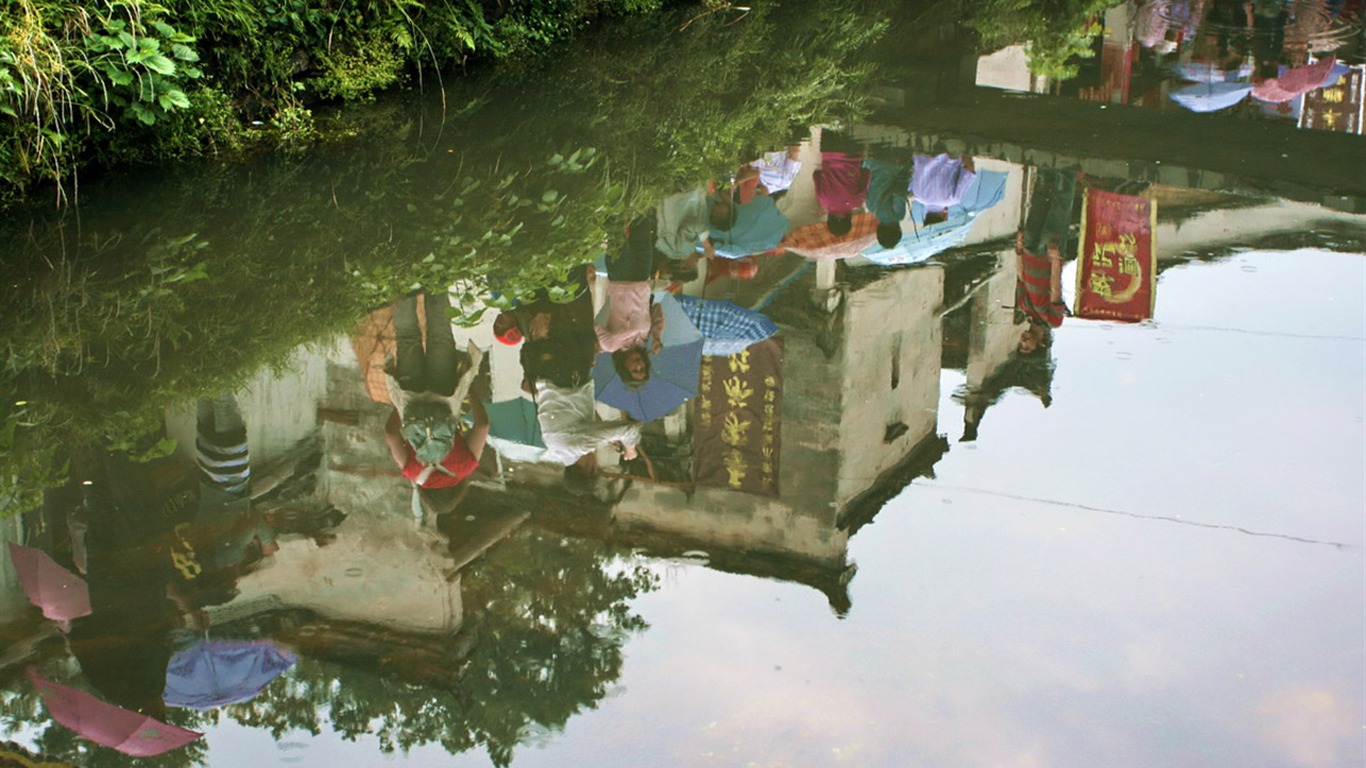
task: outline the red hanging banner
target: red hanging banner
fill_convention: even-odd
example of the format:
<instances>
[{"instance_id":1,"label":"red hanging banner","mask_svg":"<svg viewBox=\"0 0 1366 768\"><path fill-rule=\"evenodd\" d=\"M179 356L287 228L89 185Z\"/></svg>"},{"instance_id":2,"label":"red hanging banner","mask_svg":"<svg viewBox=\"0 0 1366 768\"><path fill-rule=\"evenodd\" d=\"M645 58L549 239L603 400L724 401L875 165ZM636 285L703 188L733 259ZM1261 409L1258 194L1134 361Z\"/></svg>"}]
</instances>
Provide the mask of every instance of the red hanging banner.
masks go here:
<instances>
[{"instance_id":1,"label":"red hanging banner","mask_svg":"<svg viewBox=\"0 0 1366 768\"><path fill-rule=\"evenodd\" d=\"M1154 201L1144 197L1125 195L1097 189L1088 189L1084 199L1081 223L1082 232L1078 266L1074 314L1078 317L1133 322L1151 318L1155 301L1156 259L1154 240L1156 205Z\"/></svg>"}]
</instances>

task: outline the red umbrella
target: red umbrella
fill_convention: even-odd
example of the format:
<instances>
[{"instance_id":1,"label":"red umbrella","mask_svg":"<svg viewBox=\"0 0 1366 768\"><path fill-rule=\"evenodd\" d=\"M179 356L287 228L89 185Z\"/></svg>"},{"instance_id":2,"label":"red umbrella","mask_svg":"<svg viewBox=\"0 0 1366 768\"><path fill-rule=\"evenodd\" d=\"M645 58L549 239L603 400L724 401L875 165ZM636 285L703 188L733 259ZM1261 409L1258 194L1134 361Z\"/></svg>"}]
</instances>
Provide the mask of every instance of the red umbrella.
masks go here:
<instances>
[{"instance_id":1,"label":"red umbrella","mask_svg":"<svg viewBox=\"0 0 1366 768\"><path fill-rule=\"evenodd\" d=\"M134 757L151 757L182 747L200 738L203 734L168 724L134 711L115 706L79 689L51 682L40 676L35 669L29 668L28 674L52 717L84 738Z\"/></svg>"},{"instance_id":2,"label":"red umbrella","mask_svg":"<svg viewBox=\"0 0 1366 768\"><path fill-rule=\"evenodd\" d=\"M9 543L11 559L23 589L31 602L42 610L45 617L58 622L64 631L69 629L71 619L91 614L92 610L87 585L82 579L59 565L45 552L40 549Z\"/></svg>"},{"instance_id":3,"label":"red umbrella","mask_svg":"<svg viewBox=\"0 0 1366 768\"><path fill-rule=\"evenodd\" d=\"M1309 92L1326 84L1328 79L1333 72L1336 60L1333 55L1311 64L1287 70L1278 77L1268 79L1256 85L1252 91L1252 96L1262 101L1276 103L1288 101L1296 96Z\"/></svg>"}]
</instances>

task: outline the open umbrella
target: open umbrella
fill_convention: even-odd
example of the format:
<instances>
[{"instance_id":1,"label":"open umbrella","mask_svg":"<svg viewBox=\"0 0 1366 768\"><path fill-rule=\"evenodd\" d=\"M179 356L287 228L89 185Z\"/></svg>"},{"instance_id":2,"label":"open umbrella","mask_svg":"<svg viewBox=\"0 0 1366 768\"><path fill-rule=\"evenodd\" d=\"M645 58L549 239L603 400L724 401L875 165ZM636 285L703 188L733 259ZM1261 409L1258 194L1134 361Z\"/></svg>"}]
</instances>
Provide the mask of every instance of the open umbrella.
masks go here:
<instances>
[{"instance_id":1,"label":"open umbrella","mask_svg":"<svg viewBox=\"0 0 1366 768\"><path fill-rule=\"evenodd\" d=\"M874 263L887 266L921 263L946 250L964 244L978 216L1003 200L1008 175L1002 171L980 170L958 203L947 208L948 218L944 221L914 227L912 231L904 234L899 244L890 249L884 249L879 245L871 245L858 254ZM923 221L927 210L916 201L911 207L912 221Z\"/></svg>"},{"instance_id":2,"label":"open umbrella","mask_svg":"<svg viewBox=\"0 0 1366 768\"><path fill-rule=\"evenodd\" d=\"M527 398L518 397L508 400L486 404L485 408L489 418L491 437L540 448L545 447L538 418L535 403Z\"/></svg>"},{"instance_id":3,"label":"open umbrella","mask_svg":"<svg viewBox=\"0 0 1366 768\"><path fill-rule=\"evenodd\" d=\"M657 292L654 299L661 307L664 317L664 327L661 335L662 349L658 354L650 354L650 378L636 387L629 387L621 381L612 363L611 353L600 353L596 360L593 373L597 400L622 410L638 421L650 421L668 414L697 393L704 337L671 294Z\"/></svg>"},{"instance_id":4,"label":"open umbrella","mask_svg":"<svg viewBox=\"0 0 1366 768\"><path fill-rule=\"evenodd\" d=\"M701 299L687 296L676 296L676 300L704 336L703 355L726 356L739 353L750 346L779 333L779 328L763 313L742 308L729 301Z\"/></svg>"},{"instance_id":5,"label":"open umbrella","mask_svg":"<svg viewBox=\"0 0 1366 768\"><path fill-rule=\"evenodd\" d=\"M140 713L110 704L83 690L49 681L39 675L35 669L29 668L28 674L53 719L90 741L135 757L151 757L182 747L202 737L202 734L162 722Z\"/></svg>"},{"instance_id":6,"label":"open umbrella","mask_svg":"<svg viewBox=\"0 0 1366 768\"><path fill-rule=\"evenodd\" d=\"M42 610L44 616L57 622L65 632L70 629L70 620L91 614L92 610L88 588L85 581L58 564L45 552L36 548L10 543L9 550L12 562L23 589L31 602Z\"/></svg>"},{"instance_id":7,"label":"open umbrella","mask_svg":"<svg viewBox=\"0 0 1366 768\"><path fill-rule=\"evenodd\" d=\"M806 258L818 260L845 259L853 256L876 241L877 219L873 213L857 212L852 215L850 232L839 236L831 234L825 222L820 221L798 227L782 241L788 250L796 252Z\"/></svg>"},{"instance_id":8,"label":"open umbrella","mask_svg":"<svg viewBox=\"0 0 1366 768\"><path fill-rule=\"evenodd\" d=\"M961 245L966 241L977 214L960 211L952 213L947 220L920 227L910 233L906 233L898 244L889 250L875 244L858 254L874 263L885 266L909 265L926 261L935 255L951 248Z\"/></svg>"},{"instance_id":9,"label":"open umbrella","mask_svg":"<svg viewBox=\"0 0 1366 768\"><path fill-rule=\"evenodd\" d=\"M1252 92L1253 86L1249 83L1214 81L1193 84L1170 93L1172 100L1191 111L1202 113L1213 112L1230 107L1241 101Z\"/></svg>"},{"instance_id":10,"label":"open umbrella","mask_svg":"<svg viewBox=\"0 0 1366 768\"><path fill-rule=\"evenodd\" d=\"M714 228L709 231L709 237L718 256L729 258L741 258L748 255L764 252L776 247L786 233L789 222L788 218L779 210L771 197L762 195L754 197L750 202L736 206L736 220L731 229L723 232Z\"/></svg>"},{"instance_id":11,"label":"open umbrella","mask_svg":"<svg viewBox=\"0 0 1366 768\"><path fill-rule=\"evenodd\" d=\"M1277 77L1267 79L1253 87L1251 93L1252 97L1265 102L1279 103L1288 101L1299 95L1335 82L1344 72L1336 69L1336 59L1332 55L1311 64L1285 70Z\"/></svg>"},{"instance_id":12,"label":"open umbrella","mask_svg":"<svg viewBox=\"0 0 1366 768\"><path fill-rule=\"evenodd\" d=\"M295 663L296 658L269 641L207 640L198 641L173 655L167 666L164 700L167 705L203 710L249 700Z\"/></svg>"}]
</instances>

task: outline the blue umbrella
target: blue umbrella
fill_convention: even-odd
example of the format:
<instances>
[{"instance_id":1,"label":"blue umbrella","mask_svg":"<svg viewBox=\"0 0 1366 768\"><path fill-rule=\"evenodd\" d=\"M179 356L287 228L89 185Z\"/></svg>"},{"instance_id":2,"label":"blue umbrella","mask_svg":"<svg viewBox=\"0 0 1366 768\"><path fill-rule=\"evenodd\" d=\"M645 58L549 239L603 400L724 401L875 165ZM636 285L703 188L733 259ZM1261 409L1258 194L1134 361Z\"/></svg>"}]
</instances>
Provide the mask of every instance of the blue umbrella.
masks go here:
<instances>
[{"instance_id":1,"label":"blue umbrella","mask_svg":"<svg viewBox=\"0 0 1366 768\"><path fill-rule=\"evenodd\" d=\"M1197 83L1170 93L1172 100L1189 110L1201 113L1213 112L1230 107L1241 101L1252 92L1253 85L1248 83L1212 81Z\"/></svg>"},{"instance_id":2,"label":"blue umbrella","mask_svg":"<svg viewBox=\"0 0 1366 768\"><path fill-rule=\"evenodd\" d=\"M750 202L737 206L735 223L730 230L723 232L712 228L708 234L718 256L728 258L742 258L748 255L767 251L777 246L787 231L789 220L777 207L772 198L766 195L756 195Z\"/></svg>"},{"instance_id":3,"label":"blue umbrella","mask_svg":"<svg viewBox=\"0 0 1366 768\"><path fill-rule=\"evenodd\" d=\"M875 244L864 249L859 255L874 263L887 266L921 263L946 250L964 244L978 215L1000 202L1004 196L1007 174L999 171L984 170L977 172L976 177L960 201L947 209L948 218L942 222L916 227L912 232L904 234L899 244L889 250ZM913 221L924 221L925 208L913 202L911 213Z\"/></svg>"},{"instance_id":4,"label":"blue umbrella","mask_svg":"<svg viewBox=\"0 0 1366 768\"><path fill-rule=\"evenodd\" d=\"M947 209L951 217L956 212L976 214L991 208L1003 199L1008 176L1005 172L989 170L977 171L974 179L965 191L961 200ZM913 200L910 211L911 218L918 224L924 222L928 209L919 200Z\"/></svg>"},{"instance_id":5,"label":"blue umbrella","mask_svg":"<svg viewBox=\"0 0 1366 768\"><path fill-rule=\"evenodd\" d=\"M490 435L500 439L540 448L545 448L534 402L521 397L486 405L490 426Z\"/></svg>"},{"instance_id":6,"label":"blue umbrella","mask_svg":"<svg viewBox=\"0 0 1366 768\"><path fill-rule=\"evenodd\" d=\"M654 298L663 311L664 327L661 336L662 350L657 354L650 354L650 378L635 388L629 387L621 381L612 363L611 353L600 353L595 361L594 376L596 399L608 405L621 409L638 421L649 421L662 417L697 394L704 337L672 295L658 291Z\"/></svg>"},{"instance_id":7,"label":"blue umbrella","mask_svg":"<svg viewBox=\"0 0 1366 768\"><path fill-rule=\"evenodd\" d=\"M727 356L738 353L751 346L778 333L779 329L769 318L762 313L742 308L729 301L700 299L687 296L676 296L676 300L704 337L703 354L713 356Z\"/></svg>"},{"instance_id":8,"label":"blue umbrella","mask_svg":"<svg viewBox=\"0 0 1366 768\"><path fill-rule=\"evenodd\" d=\"M295 656L266 641L222 640L201 640L175 654L168 663L164 699L167 705L204 710L219 706L246 701L256 696L271 682L295 663Z\"/></svg>"},{"instance_id":9,"label":"blue umbrella","mask_svg":"<svg viewBox=\"0 0 1366 768\"><path fill-rule=\"evenodd\" d=\"M877 245L871 246L858 254L876 264L887 266L906 265L925 262L938 253L963 244L966 240L978 214L954 211L947 220L918 228L914 232L905 234L900 243L888 250Z\"/></svg>"}]
</instances>

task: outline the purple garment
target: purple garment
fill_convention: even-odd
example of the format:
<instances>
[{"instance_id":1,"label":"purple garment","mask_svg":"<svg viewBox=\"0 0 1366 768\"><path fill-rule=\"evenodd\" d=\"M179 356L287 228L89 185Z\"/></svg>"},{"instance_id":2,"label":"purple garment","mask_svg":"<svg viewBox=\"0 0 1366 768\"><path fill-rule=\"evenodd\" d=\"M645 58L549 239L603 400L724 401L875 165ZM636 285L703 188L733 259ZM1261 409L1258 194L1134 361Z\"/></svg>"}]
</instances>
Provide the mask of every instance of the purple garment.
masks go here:
<instances>
[{"instance_id":1,"label":"purple garment","mask_svg":"<svg viewBox=\"0 0 1366 768\"><path fill-rule=\"evenodd\" d=\"M862 167L862 159L842 152L821 152L821 167L814 172L814 179L818 203L832 215L845 215L862 206L865 201L869 177L868 171Z\"/></svg>"},{"instance_id":2,"label":"purple garment","mask_svg":"<svg viewBox=\"0 0 1366 768\"><path fill-rule=\"evenodd\" d=\"M976 177L975 173L964 168L962 160L943 154L932 156L916 154L914 158L913 173L910 186L912 197L931 210L943 209L960 201Z\"/></svg>"}]
</instances>

